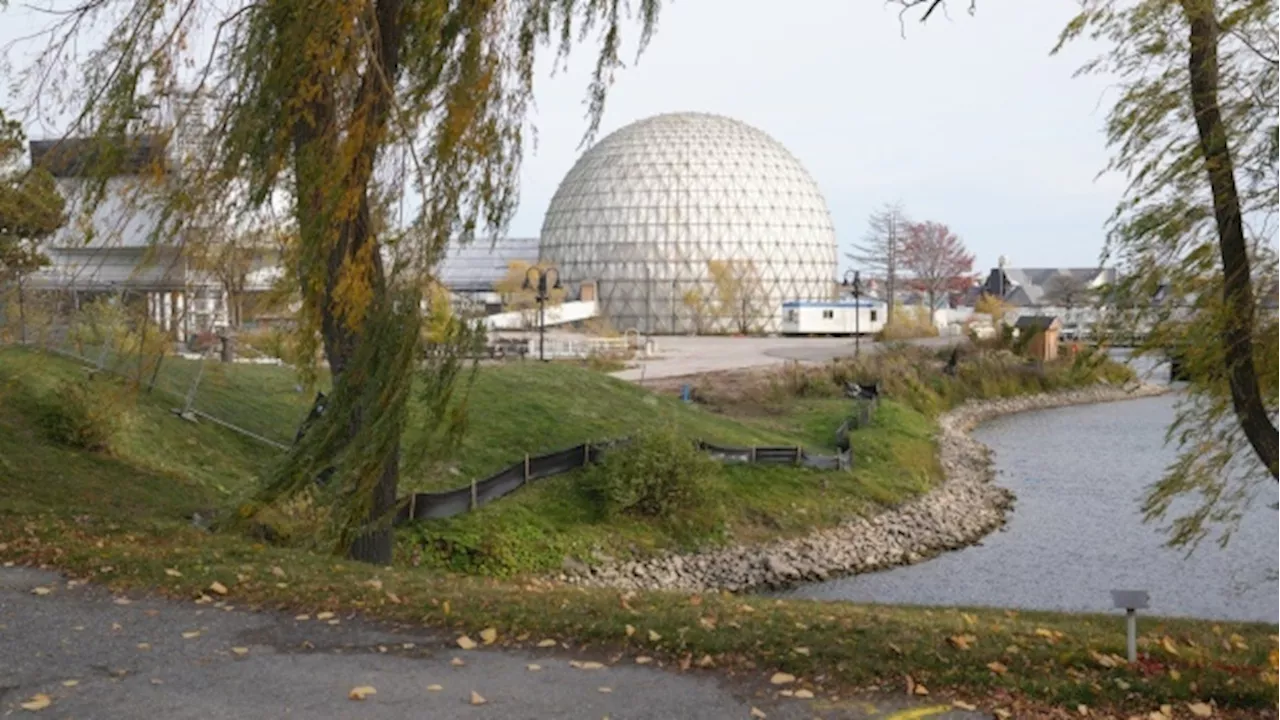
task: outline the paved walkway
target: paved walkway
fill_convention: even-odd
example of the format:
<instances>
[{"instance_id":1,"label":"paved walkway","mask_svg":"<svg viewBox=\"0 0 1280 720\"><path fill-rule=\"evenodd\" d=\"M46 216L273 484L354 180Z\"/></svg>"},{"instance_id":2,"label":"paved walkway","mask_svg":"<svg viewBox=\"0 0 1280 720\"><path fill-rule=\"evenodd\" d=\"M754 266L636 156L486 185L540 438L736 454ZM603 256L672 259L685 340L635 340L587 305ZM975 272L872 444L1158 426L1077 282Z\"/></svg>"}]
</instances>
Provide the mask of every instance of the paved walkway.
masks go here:
<instances>
[{"instance_id":1,"label":"paved walkway","mask_svg":"<svg viewBox=\"0 0 1280 720\"><path fill-rule=\"evenodd\" d=\"M708 672L678 673L595 656L576 659L604 661L600 669L573 667L567 651L459 650L448 636L419 629L386 629L344 617L336 622L148 599L121 600L96 587L69 584L53 573L16 568L0 569L0 714L18 717L220 719L297 717L318 720L345 718L481 718L503 720L578 718L705 720L762 717L781 720L823 718L966 720L987 717L932 704L909 704L907 697L816 706L807 701L774 697L773 688L734 684ZM376 693L359 702L348 698L358 686L372 686ZM48 706L32 712L20 709L38 695L47 696ZM485 702L473 704L473 692Z\"/></svg>"},{"instance_id":2,"label":"paved walkway","mask_svg":"<svg viewBox=\"0 0 1280 720\"><path fill-rule=\"evenodd\" d=\"M710 336L657 336L657 358L639 361L637 367L613 373L614 377L630 381L659 379L776 365L792 361L811 363L824 363L836 358L853 356L855 352L870 353L878 352L884 346L869 338L864 338L857 344L848 338L744 337ZM960 342L962 338L928 338L911 342L930 347L939 347Z\"/></svg>"}]
</instances>

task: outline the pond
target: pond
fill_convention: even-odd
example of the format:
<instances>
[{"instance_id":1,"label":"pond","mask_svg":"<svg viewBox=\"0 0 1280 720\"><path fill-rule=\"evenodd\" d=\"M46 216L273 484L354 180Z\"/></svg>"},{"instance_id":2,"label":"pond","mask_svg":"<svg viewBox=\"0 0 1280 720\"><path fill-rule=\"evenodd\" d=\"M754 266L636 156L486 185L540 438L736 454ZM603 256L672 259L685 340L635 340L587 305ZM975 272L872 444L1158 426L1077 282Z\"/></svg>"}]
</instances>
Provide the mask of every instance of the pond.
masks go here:
<instances>
[{"instance_id":1,"label":"pond","mask_svg":"<svg viewBox=\"0 0 1280 720\"><path fill-rule=\"evenodd\" d=\"M1007 526L978 545L939 556L922 564L804 586L786 593L798 597L901 604L983 606L1073 611L1111 611L1110 589L1139 589L1151 592L1151 614L1277 623L1277 484L1260 483L1257 497L1225 550L1208 539L1188 557L1185 550L1166 548L1160 524L1143 524L1139 505L1148 485L1158 479L1177 453L1164 443L1164 433L1174 416L1175 394L1160 397L1034 412L1003 417L979 427L973 435L996 452L997 481L1016 492L1018 499Z\"/></svg>"}]
</instances>

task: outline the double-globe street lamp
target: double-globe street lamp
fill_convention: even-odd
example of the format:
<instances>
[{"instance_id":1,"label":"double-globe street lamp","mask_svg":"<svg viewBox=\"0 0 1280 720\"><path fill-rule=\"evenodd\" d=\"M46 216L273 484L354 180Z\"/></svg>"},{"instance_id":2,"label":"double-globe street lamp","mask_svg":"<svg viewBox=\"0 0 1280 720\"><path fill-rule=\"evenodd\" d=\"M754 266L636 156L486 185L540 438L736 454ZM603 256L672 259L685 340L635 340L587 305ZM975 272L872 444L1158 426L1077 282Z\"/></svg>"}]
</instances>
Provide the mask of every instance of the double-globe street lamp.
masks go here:
<instances>
[{"instance_id":1,"label":"double-globe street lamp","mask_svg":"<svg viewBox=\"0 0 1280 720\"><path fill-rule=\"evenodd\" d=\"M862 295L862 288L860 280L860 272L856 270L848 270L845 273L842 285L849 288L854 299L855 313L855 357L860 356L860 324L861 308L860 299Z\"/></svg>"},{"instance_id":2,"label":"double-globe street lamp","mask_svg":"<svg viewBox=\"0 0 1280 720\"><path fill-rule=\"evenodd\" d=\"M522 287L526 291L535 290L535 299L538 304L539 312L539 361L545 361L545 302L550 299L552 290L561 290L562 286L558 270L554 267L543 268L536 266L531 266L527 271Z\"/></svg>"}]
</instances>

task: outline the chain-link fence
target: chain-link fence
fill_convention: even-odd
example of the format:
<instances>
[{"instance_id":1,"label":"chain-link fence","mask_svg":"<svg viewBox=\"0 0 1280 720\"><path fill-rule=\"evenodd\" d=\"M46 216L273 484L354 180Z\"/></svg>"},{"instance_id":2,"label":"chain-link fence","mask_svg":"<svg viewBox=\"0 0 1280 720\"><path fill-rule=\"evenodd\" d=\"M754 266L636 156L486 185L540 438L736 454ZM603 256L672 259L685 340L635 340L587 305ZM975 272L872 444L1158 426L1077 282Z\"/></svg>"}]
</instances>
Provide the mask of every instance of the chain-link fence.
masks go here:
<instances>
[{"instance_id":1,"label":"chain-link fence","mask_svg":"<svg viewBox=\"0 0 1280 720\"><path fill-rule=\"evenodd\" d=\"M113 374L135 383L140 392L169 401L176 418L199 422L211 422L282 451L291 445L299 423L312 404L312 398L298 383L296 374L278 360L243 342L234 343L234 358L224 354L224 338L211 331L183 333L187 325L180 317L157 323L135 298L122 293L105 293L95 296L75 298L33 295L24 298L21 309L11 297L0 301L0 345L31 348L74 360L93 370Z\"/></svg>"}]
</instances>

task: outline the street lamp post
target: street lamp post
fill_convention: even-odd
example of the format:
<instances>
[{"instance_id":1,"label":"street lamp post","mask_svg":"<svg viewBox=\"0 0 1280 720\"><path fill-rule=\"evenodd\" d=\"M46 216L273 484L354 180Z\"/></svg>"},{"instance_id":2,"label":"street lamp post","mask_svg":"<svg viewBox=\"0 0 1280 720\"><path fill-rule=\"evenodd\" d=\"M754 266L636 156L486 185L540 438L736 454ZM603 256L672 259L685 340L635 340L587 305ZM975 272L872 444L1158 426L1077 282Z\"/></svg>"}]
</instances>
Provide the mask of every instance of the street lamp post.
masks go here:
<instances>
[{"instance_id":1,"label":"street lamp post","mask_svg":"<svg viewBox=\"0 0 1280 720\"><path fill-rule=\"evenodd\" d=\"M860 281L860 272L856 270L850 270L845 273L842 285L850 288L855 301L855 357L860 356L860 321L861 311L860 298L862 293L862 289Z\"/></svg>"},{"instance_id":2,"label":"street lamp post","mask_svg":"<svg viewBox=\"0 0 1280 720\"><path fill-rule=\"evenodd\" d=\"M536 292L535 298L539 308L539 361L545 361L545 303L549 299L551 290L561 290L562 286L557 269L553 267L543 268L532 266L527 271L522 287L525 291L532 290Z\"/></svg>"}]
</instances>

